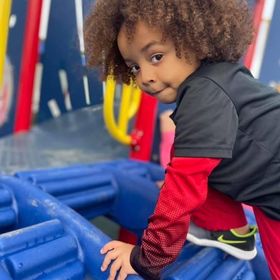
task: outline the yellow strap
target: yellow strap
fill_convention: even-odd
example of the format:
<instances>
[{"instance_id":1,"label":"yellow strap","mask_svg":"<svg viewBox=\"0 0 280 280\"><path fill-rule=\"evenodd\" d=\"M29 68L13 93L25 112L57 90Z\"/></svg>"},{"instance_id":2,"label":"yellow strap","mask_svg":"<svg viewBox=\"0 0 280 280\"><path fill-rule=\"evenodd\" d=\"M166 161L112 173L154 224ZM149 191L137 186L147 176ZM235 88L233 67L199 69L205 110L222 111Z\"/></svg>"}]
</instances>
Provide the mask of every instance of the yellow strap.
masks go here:
<instances>
[{"instance_id":1,"label":"yellow strap","mask_svg":"<svg viewBox=\"0 0 280 280\"><path fill-rule=\"evenodd\" d=\"M131 136L127 135L120 130L117 125L115 120L114 113L114 100L115 94L116 82L112 77L108 77L106 82L106 86L104 98L104 102L103 115L106 127L107 127L108 131L112 136L113 137L123 144L128 145L131 143Z\"/></svg>"},{"instance_id":2,"label":"yellow strap","mask_svg":"<svg viewBox=\"0 0 280 280\"><path fill-rule=\"evenodd\" d=\"M118 122L118 126L121 131L125 133L127 132L129 117L129 105L130 105L132 89L131 86L124 84L122 90L121 102L120 106Z\"/></svg>"},{"instance_id":3,"label":"yellow strap","mask_svg":"<svg viewBox=\"0 0 280 280\"><path fill-rule=\"evenodd\" d=\"M129 107L128 116L130 120L134 115L135 115L138 110L140 104L141 98L141 91L138 87L134 86L131 86L132 90L131 96L132 94L131 102Z\"/></svg>"},{"instance_id":4,"label":"yellow strap","mask_svg":"<svg viewBox=\"0 0 280 280\"><path fill-rule=\"evenodd\" d=\"M103 115L105 123L109 133L117 140L123 144L127 145L131 145L131 136L127 132L129 121L137 111L140 103L140 90L130 85L123 85L122 90L122 95L118 119L118 123L116 123L114 111L114 103L116 87L116 82L113 77L109 76L106 81L106 85L104 98L104 102Z\"/></svg>"},{"instance_id":5,"label":"yellow strap","mask_svg":"<svg viewBox=\"0 0 280 280\"><path fill-rule=\"evenodd\" d=\"M0 5L0 88L2 87L4 71L5 60L8 36L9 24L9 19L11 8L11 0L1 0Z\"/></svg>"}]
</instances>

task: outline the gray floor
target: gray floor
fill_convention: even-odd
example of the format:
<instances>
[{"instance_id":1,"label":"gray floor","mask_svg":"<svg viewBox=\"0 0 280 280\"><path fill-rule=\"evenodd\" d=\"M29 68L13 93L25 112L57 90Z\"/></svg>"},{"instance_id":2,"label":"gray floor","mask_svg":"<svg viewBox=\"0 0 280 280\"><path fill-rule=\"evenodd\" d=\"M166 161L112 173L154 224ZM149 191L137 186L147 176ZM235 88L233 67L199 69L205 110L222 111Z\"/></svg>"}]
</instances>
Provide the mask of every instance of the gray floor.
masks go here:
<instances>
[{"instance_id":1,"label":"gray floor","mask_svg":"<svg viewBox=\"0 0 280 280\"><path fill-rule=\"evenodd\" d=\"M127 158L129 150L126 146L120 144L109 135L105 127L103 119L101 106L95 106L86 108L68 113L37 126L34 126L30 132L5 137L0 139L0 161L2 174L12 174L18 171L40 169L40 168L61 167L76 164L91 163L123 158Z\"/></svg>"}]
</instances>

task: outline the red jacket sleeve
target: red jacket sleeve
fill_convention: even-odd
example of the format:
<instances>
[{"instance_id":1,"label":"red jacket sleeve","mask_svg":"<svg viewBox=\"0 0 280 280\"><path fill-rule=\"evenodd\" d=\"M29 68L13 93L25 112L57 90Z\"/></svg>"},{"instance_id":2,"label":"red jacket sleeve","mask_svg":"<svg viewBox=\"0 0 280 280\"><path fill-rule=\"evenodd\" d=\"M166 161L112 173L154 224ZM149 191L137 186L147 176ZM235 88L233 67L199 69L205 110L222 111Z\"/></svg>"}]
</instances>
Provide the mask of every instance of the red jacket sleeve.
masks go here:
<instances>
[{"instance_id":1,"label":"red jacket sleeve","mask_svg":"<svg viewBox=\"0 0 280 280\"><path fill-rule=\"evenodd\" d=\"M190 218L190 214L201 205L203 204L207 196L208 178L212 171L219 163L221 159L199 158L178 158L174 157L166 170L165 182L161 190L155 210L153 214L149 219L149 224L143 235L141 246L136 246L133 250L130 258L132 267L145 279L159 279L162 268L173 262L180 252L185 241L188 230Z\"/></svg>"}]
</instances>

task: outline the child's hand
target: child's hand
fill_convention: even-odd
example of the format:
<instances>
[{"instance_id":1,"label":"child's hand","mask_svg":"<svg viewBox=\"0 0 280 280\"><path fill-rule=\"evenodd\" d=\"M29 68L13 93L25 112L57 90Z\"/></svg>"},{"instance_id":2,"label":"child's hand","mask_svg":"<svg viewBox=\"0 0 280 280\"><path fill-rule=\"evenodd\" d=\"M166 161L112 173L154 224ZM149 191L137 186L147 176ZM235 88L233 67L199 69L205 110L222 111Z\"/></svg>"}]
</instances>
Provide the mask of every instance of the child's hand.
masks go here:
<instances>
[{"instance_id":1,"label":"child's hand","mask_svg":"<svg viewBox=\"0 0 280 280\"><path fill-rule=\"evenodd\" d=\"M101 249L101 254L106 254L103 263L100 270L105 271L108 267L112 260L113 262L110 269L110 274L108 280L114 280L117 273L119 270L119 274L117 280L125 280L129 273L130 274L137 274L130 264L130 258L131 252L134 247L134 245L129 244L118 241L112 241L108 243Z\"/></svg>"}]
</instances>

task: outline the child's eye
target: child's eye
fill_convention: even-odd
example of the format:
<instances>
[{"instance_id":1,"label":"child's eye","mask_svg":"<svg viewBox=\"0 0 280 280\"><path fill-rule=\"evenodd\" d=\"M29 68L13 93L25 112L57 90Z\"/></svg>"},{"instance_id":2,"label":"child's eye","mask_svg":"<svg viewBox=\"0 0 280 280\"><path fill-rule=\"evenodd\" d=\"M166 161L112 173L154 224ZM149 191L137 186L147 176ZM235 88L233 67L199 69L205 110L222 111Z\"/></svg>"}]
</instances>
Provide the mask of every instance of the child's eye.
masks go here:
<instances>
[{"instance_id":1,"label":"child's eye","mask_svg":"<svg viewBox=\"0 0 280 280\"><path fill-rule=\"evenodd\" d=\"M163 57L163 54L156 54L152 56L151 59L152 63L155 63L153 64L160 62Z\"/></svg>"},{"instance_id":2,"label":"child's eye","mask_svg":"<svg viewBox=\"0 0 280 280\"><path fill-rule=\"evenodd\" d=\"M138 65L133 65L129 67L130 71L133 75L135 75L139 72L140 68Z\"/></svg>"}]
</instances>

